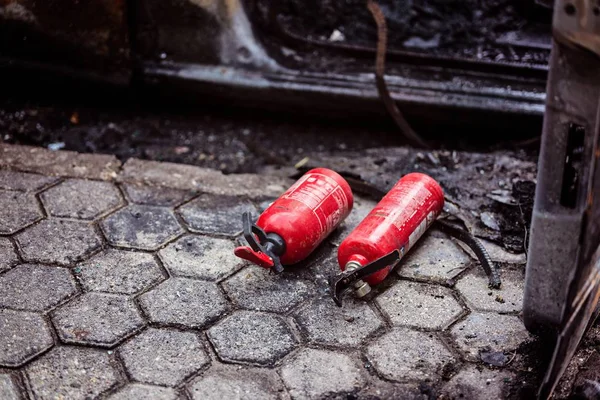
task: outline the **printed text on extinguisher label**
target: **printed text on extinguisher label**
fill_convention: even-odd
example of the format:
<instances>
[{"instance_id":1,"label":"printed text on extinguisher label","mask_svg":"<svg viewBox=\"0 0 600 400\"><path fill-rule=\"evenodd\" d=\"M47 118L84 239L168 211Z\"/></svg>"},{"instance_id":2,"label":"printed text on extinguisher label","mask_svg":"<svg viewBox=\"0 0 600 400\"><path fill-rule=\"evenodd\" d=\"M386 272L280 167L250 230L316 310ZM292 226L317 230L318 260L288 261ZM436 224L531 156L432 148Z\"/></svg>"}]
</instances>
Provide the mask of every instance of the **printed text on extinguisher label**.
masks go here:
<instances>
[{"instance_id":1,"label":"printed text on extinguisher label","mask_svg":"<svg viewBox=\"0 0 600 400\"><path fill-rule=\"evenodd\" d=\"M348 200L343 190L334 179L322 174L306 174L282 196L285 198L292 199L300 202L312 210L320 223L321 233L331 232L339 222L342 216L348 210Z\"/></svg>"}]
</instances>

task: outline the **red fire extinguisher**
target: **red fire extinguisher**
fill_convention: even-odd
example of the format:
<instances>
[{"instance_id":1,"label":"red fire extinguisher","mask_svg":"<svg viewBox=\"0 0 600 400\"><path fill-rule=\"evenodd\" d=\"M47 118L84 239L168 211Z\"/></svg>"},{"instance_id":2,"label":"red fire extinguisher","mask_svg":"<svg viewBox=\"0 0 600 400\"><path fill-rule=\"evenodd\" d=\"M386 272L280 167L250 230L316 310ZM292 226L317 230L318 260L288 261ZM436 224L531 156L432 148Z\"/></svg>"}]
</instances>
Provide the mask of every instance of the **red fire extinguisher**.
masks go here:
<instances>
[{"instance_id":1,"label":"red fire extinguisher","mask_svg":"<svg viewBox=\"0 0 600 400\"><path fill-rule=\"evenodd\" d=\"M338 262L343 273L334 279L332 294L336 303L341 307L341 296L347 289L354 288L356 296L363 297L371 291L371 285L375 285L383 281L391 270L417 241L440 214L444 204L444 196L442 188L433 178L421 173L411 173L402 177L367 216L349 235L341 244L338 250Z\"/></svg>"},{"instance_id":2,"label":"red fire extinguisher","mask_svg":"<svg viewBox=\"0 0 600 400\"><path fill-rule=\"evenodd\" d=\"M252 223L250 214L244 212L243 219L244 237L249 245L235 248L235 255L268 269L272 268L277 273L283 271L283 265L294 264L304 259L348 216L353 206L353 197L351 189L347 181L334 171L324 168L316 168L307 172L291 187L261 214L255 224Z\"/></svg>"}]
</instances>

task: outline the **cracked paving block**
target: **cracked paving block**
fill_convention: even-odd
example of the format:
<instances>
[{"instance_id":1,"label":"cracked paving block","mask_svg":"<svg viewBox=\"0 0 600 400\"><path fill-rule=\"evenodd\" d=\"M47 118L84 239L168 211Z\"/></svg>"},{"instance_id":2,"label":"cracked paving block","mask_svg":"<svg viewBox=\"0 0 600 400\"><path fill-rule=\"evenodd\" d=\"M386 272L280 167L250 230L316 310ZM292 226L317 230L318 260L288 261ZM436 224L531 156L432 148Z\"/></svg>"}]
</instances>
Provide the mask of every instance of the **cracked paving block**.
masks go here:
<instances>
[{"instance_id":1,"label":"cracked paving block","mask_svg":"<svg viewBox=\"0 0 600 400\"><path fill-rule=\"evenodd\" d=\"M100 238L91 224L86 222L69 221L51 218L45 220L34 226L27 229L23 232L19 233L15 238L18 244L24 259L28 261L46 263L53 263L65 265L78 261L95 250L99 249L102 243Z\"/></svg>"},{"instance_id":2,"label":"cracked paving block","mask_svg":"<svg viewBox=\"0 0 600 400\"><path fill-rule=\"evenodd\" d=\"M116 212L104 220L101 225L109 242L117 246L130 247L145 250L155 250L184 232L183 228L179 224L172 210L163 207L136 205L130 205Z\"/></svg>"},{"instance_id":3,"label":"cracked paving block","mask_svg":"<svg viewBox=\"0 0 600 400\"><path fill-rule=\"evenodd\" d=\"M131 184L127 184L123 186L127 195L132 203L156 206L174 207L192 198L195 194L195 192L169 188Z\"/></svg>"},{"instance_id":4,"label":"cracked paving block","mask_svg":"<svg viewBox=\"0 0 600 400\"><path fill-rule=\"evenodd\" d=\"M448 326L463 312L463 308L455 299L451 290L439 286L405 281L400 281L377 297L376 301L384 312L388 315L393 325L414 327L426 329L442 329Z\"/></svg>"},{"instance_id":5,"label":"cracked paving block","mask_svg":"<svg viewBox=\"0 0 600 400\"><path fill-rule=\"evenodd\" d=\"M171 278L139 297L139 301L142 307L151 320L159 323L177 325L193 328L202 328L222 315L228 308L227 303L218 287L213 283L183 278Z\"/></svg>"},{"instance_id":6,"label":"cracked paving block","mask_svg":"<svg viewBox=\"0 0 600 400\"><path fill-rule=\"evenodd\" d=\"M36 191L57 181L58 178L29 173L6 170L0 170L0 189L1 189L32 192L30 191Z\"/></svg>"},{"instance_id":7,"label":"cracked paving block","mask_svg":"<svg viewBox=\"0 0 600 400\"><path fill-rule=\"evenodd\" d=\"M513 374L505 370L491 370L478 366L473 366L469 365L453 377L442 387L441 391L442 395L450 399L498 399L505 398L505 389L511 382L515 378Z\"/></svg>"},{"instance_id":8,"label":"cracked paving block","mask_svg":"<svg viewBox=\"0 0 600 400\"><path fill-rule=\"evenodd\" d=\"M77 292L77 287L70 273L67 269L31 264L22 264L8 271L0 276L0 307L6 307L19 310L42 311L52 308Z\"/></svg>"},{"instance_id":9,"label":"cracked paving block","mask_svg":"<svg viewBox=\"0 0 600 400\"><path fill-rule=\"evenodd\" d=\"M286 363L281 369L281 376L290 393L293 398L319 399L338 394L348 394L358 391L365 383L365 379L356 363L347 355L330 351L311 349L304 349L291 360Z\"/></svg>"},{"instance_id":10,"label":"cracked paving block","mask_svg":"<svg viewBox=\"0 0 600 400\"><path fill-rule=\"evenodd\" d=\"M260 311L285 312L309 297L314 291L314 285L309 281L297 279L296 277L287 275L285 273L277 275L263 268L255 266L249 266L224 282L223 287L233 301L243 308Z\"/></svg>"},{"instance_id":11,"label":"cracked paving block","mask_svg":"<svg viewBox=\"0 0 600 400\"><path fill-rule=\"evenodd\" d=\"M84 294L59 308L53 312L52 319L61 340L66 343L85 344L103 347L111 347L141 328L145 323L133 301L127 296L92 292Z\"/></svg>"},{"instance_id":12,"label":"cracked paving block","mask_svg":"<svg viewBox=\"0 0 600 400\"><path fill-rule=\"evenodd\" d=\"M44 217L41 211L37 200L33 194L24 193L13 191L0 190L0 234L12 234L21 229L39 220Z\"/></svg>"},{"instance_id":13,"label":"cracked paving block","mask_svg":"<svg viewBox=\"0 0 600 400\"><path fill-rule=\"evenodd\" d=\"M243 368L232 366L218 365L214 365L200 377L195 380L187 387L194 400L209 400L232 399L244 400L265 399L271 399L276 400L281 398L285 390L275 371L255 368Z\"/></svg>"},{"instance_id":14,"label":"cracked paving block","mask_svg":"<svg viewBox=\"0 0 600 400\"><path fill-rule=\"evenodd\" d=\"M502 284L499 290L493 290L488 288L488 279L484 272L480 268L461 278L455 286L465 297L472 309L484 311L507 312L520 312L522 308L524 289L524 273L520 271L505 270L501 271Z\"/></svg>"},{"instance_id":15,"label":"cracked paving block","mask_svg":"<svg viewBox=\"0 0 600 400\"><path fill-rule=\"evenodd\" d=\"M384 326L383 322L365 302L350 298L346 299L343 307L337 307L330 297L316 299L296 313L295 319L302 332L310 342L334 346L357 346L370 335Z\"/></svg>"},{"instance_id":16,"label":"cracked paving block","mask_svg":"<svg viewBox=\"0 0 600 400\"><path fill-rule=\"evenodd\" d=\"M430 333L415 331L405 328L394 328L391 332L387 333L372 343L367 349L366 354L369 361L381 375L390 380L402 382L414 380L419 381L427 380L436 381L440 379L444 370L456 362L452 355L434 333Z\"/></svg>"},{"instance_id":17,"label":"cracked paving block","mask_svg":"<svg viewBox=\"0 0 600 400\"><path fill-rule=\"evenodd\" d=\"M465 354L466 358L470 361L479 361L479 353L482 351L493 352L511 352L516 349L519 345L527 341L531 338L520 319L515 316L494 314L492 313L472 313L463 321L452 327L451 332L457 345Z\"/></svg>"},{"instance_id":18,"label":"cracked paving block","mask_svg":"<svg viewBox=\"0 0 600 400\"><path fill-rule=\"evenodd\" d=\"M232 362L242 362L261 365L271 365L283 357L296 347L297 342L283 318L267 313L247 311L238 311L233 314L208 330L208 336L220 358L225 361Z\"/></svg>"},{"instance_id":19,"label":"cracked paving block","mask_svg":"<svg viewBox=\"0 0 600 400\"><path fill-rule=\"evenodd\" d=\"M469 256L462 251L460 247L447 237L438 237L430 233L425 235L400 263L395 269L399 276L421 280L442 283L454 278L467 268L472 262Z\"/></svg>"},{"instance_id":20,"label":"cracked paving block","mask_svg":"<svg viewBox=\"0 0 600 400\"><path fill-rule=\"evenodd\" d=\"M189 332L181 332L176 330L149 328L120 347L119 353L124 362L126 368L134 380L158 385L175 386L195 373L210 362L202 344L196 334Z\"/></svg>"},{"instance_id":21,"label":"cracked paving block","mask_svg":"<svg viewBox=\"0 0 600 400\"><path fill-rule=\"evenodd\" d=\"M60 346L53 349L48 353L31 363L24 369L32 392L35 399L47 400L64 399L74 400L95 398L118 384L119 376L113 368L107 352L87 348L67 346Z\"/></svg>"},{"instance_id":22,"label":"cracked paving block","mask_svg":"<svg viewBox=\"0 0 600 400\"><path fill-rule=\"evenodd\" d=\"M19 400L21 397L17 387L9 374L0 374L0 399L7 400Z\"/></svg>"},{"instance_id":23,"label":"cracked paving block","mask_svg":"<svg viewBox=\"0 0 600 400\"><path fill-rule=\"evenodd\" d=\"M331 242L339 246L344 239L348 236L351 231L355 229L358 225L369 213L376 205L377 201L356 196L355 197L352 211L349 215L342 223L332 234L330 237Z\"/></svg>"},{"instance_id":24,"label":"cracked paving block","mask_svg":"<svg viewBox=\"0 0 600 400\"><path fill-rule=\"evenodd\" d=\"M179 397L175 389L138 383L130 383L112 395L108 397L108 400L131 400L138 399L167 400L177 400Z\"/></svg>"},{"instance_id":25,"label":"cracked paving block","mask_svg":"<svg viewBox=\"0 0 600 400\"><path fill-rule=\"evenodd\" d=\"M75 275L85 290L126 294L135 294L165 279L164 271L157 263L152 255L145 253L112 249L108 249L74 268Z\"/></svg>"},{"instance_id":26,"label":"cracked paving block","mask_svg":"<svg viewBox=\"0 0 600 400\"><path fill-rule=\"evenodd\" d=\"M18 258L13 245L9 239L0 237L0 273L12 267L18 263Z\"/></svg>"},{"instance_id":27,"label":"cracked paving block","mask_svg":"<svg viewBox=\"0 0 600 400\"><path fill-rule=\"evenodd\" d=\"M54 343L52 336L45 320L38 314L20 311L4 310L0 310L0 366L11 367L17 367L22 365L37 355L52 347Z\"/></svg>"},{"instance_id":28,"label":"cracked paving block","mask_svg":"<svg viewBox=\"0 0 600 400\"><path fill-rule=\"evenodd\" d=\"M242 231L242 214L245 212L251 212L254 218L258 217L256 208L247 200L232 196L217 196L203 195L178 209L182 217L190 229L195 232L202 233L228 235L232 236Z\"/></svg>"},{"instance_id":29,"label":"cracked paving block","mask_svg":"<svg viewBox=\"0 0 600 400\"><path fill-rule=\"evenodd\" d=\"M55 186L40 194L41 199L49 215L57 217L62 217L84 219L92 219L118 206L122 203L120 192L114 185L108 182L79 179L69 179Z\"/></svg>"},{"instance_id":30,"label":"cracked paving block","mask_svg":"<svg viewBox=\"0 0 600 400\"><path fill-rule=\"evenodd\" d=\"M194 235L189 235L183 237L159 251L159 255L165 266L173 275L177 276L190 277L209 280L218 280L232 273L243 265L243 261L234 255L233 250L235 246L232 241L225 239L220 239Z\"/></svg>"}]
</instances>

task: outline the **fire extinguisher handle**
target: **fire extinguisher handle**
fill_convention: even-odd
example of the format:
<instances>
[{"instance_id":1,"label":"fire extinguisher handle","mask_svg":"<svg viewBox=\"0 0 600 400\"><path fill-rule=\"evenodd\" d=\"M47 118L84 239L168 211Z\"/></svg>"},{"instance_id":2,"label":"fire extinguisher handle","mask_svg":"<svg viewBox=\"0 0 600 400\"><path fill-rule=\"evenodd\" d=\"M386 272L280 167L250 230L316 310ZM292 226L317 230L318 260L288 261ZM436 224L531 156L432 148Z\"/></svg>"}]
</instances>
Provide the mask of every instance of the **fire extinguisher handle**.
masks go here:
<instances>
[{"instance_id":1,"label":"fire extinguisher handle","mask_svg":"<svg viewBox=\"0 0 600 400\"><path fill-rule=\"evenodd\" d=\"M267 242L267 235L261 228L256 225L252 223L251 216L250 212L244 212L242 216L243 228L243 235L250 247L255 251L265 252L261 244ZM258 238L258 241L255 239Z\"/></svg>"},{"instance_id":2,"label":"fire extinguisher handle","mask_svg":"<svg viewBox=\"0 0 600 400\"><path fill-rule=\"evenodd\" d=\"M389 266L393 266L398 263L401 258L400 250L396 249L363 267L344 273L335 277L332 283L332 296L337 305L341 307L342 303L341 302L342 294L351 287L352 283L368 276Z\"/></svg>"}]
</instances>

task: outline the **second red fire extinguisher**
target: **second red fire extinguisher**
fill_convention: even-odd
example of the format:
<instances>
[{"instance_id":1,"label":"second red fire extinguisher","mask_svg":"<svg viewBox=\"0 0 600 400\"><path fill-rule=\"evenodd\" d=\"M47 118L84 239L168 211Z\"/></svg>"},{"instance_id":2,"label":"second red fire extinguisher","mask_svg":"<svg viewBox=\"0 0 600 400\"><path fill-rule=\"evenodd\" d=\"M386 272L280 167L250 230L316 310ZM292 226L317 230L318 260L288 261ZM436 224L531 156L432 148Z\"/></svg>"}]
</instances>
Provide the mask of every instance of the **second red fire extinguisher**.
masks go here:
<instances>
[{"instance_id":1,"label":"second red fire extinguisher","mask_svg":"<svg viewBox=\"0 0 600 400\"><path fill-rule=\"evenodd\" d=\"M442 188L433 178L421 173L410 173L399 180L377 205L341 244L338 250L338 262L343 273L333 282L332 295L337 304L341 306L341 296L346 290L354 288L357 297L362 297L369 293L372 285L382 282L407 251L412 247L439 215L444 205L444 196Z\"/></svg>"},{"instance_id":2,"label":"second red fire extinguisher","mask_svg":"<svg viewBox=\"0 0 600 400\"><path fill-rule=\"evenodd\" d=\"M353 206L353 197L351 189L346 180L334 171L324 168L317 168L309 171L265 210L253 225L249 213L243 215L244 237L249 245L235 248L235 255L265 268L272 269L279 274L283 269L283 265L294 264L304 259L348 216Z\"/></svg>"}]
</instances>

